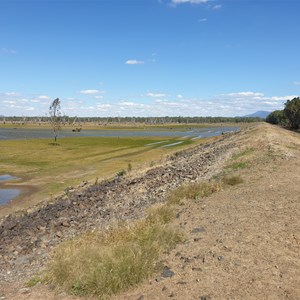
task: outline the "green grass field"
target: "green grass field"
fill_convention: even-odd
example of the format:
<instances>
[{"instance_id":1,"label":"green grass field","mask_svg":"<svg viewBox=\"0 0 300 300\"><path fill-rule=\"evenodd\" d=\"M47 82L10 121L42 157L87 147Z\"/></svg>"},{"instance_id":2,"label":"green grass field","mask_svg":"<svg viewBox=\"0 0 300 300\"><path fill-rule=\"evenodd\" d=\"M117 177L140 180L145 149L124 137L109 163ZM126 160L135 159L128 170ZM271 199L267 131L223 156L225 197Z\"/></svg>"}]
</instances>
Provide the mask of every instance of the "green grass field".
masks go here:
<instances>
[{"instance_id":1,"label":"green grass field","mask_svg":"<svg viewBox=\"0 0 300 300\"><path fill-rule=\"evenodd\" d=\"M184 139L182 144L166 148L161 148L162 144L153 144L157 142L166 141L166 139L168 144L180 141L175 138L150 138L136 137L132 138L102 137L78 137L58 139L59 145L53 145L53 139L13 140L0 141L0 166L1 174L9 174L21 178L16 184L34 188L34 192L28 194L26 201L32 204L48 198L57 193L61 192L69 186L78 184L85 180L105 179L113 176L122 170L126 170L132 167L131 173L149 166L167 154L189 146L200 141L193 141ZM144 146L151 143L151 146Z\"/></svg>"}]
</instances>

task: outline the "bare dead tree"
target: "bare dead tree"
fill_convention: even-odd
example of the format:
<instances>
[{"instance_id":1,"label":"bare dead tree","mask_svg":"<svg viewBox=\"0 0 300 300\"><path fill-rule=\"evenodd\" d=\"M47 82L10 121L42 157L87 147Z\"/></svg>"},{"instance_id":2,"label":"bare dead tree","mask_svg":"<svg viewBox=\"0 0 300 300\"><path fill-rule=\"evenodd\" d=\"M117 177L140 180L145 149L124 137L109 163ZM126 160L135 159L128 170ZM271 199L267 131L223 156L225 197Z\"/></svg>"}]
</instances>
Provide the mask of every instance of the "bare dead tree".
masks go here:
<instances>
[{"instance_id":1,"label":"bare dead tree","mask_svg":"<svg viewBox=\"0 0 300 300\"><path fill-rule=\"evenodd\" d=\"M61 129L61 124L62 120L61 115L61 109L60 102L59 98L56 98L51 104L49 108L50 121L52 128L54 136L54 140L56 144L57 143L57 139L59 132Z\"/></svg>"}]
</instances>

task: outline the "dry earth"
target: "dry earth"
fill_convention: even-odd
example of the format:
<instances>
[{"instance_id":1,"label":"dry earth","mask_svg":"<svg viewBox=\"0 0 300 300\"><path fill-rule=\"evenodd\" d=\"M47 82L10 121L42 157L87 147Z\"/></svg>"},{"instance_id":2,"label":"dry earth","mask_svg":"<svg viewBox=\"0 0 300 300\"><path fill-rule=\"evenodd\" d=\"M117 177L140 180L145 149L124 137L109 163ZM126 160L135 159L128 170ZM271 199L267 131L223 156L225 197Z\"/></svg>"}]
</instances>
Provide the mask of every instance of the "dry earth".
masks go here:
<instances>
[{"instance_id":1,"label":"dry earth","mask_svg":"<svg viewBox=\"0 0 300 300\"><path fill-rule=\"evenodd\" d=\"M29 228L28 222L34 220L34 212L29 212L26 219L15 219L11 217L2 220L0 236L1 270L0 299L77 299L54 291L47 287L39 285L29 289L22 288L22 283L27 280L32 273L42 266L50 249L47 244L57 245L62 239L96 226L102 226L111 220L107 213L115 218L122 216L139 217L143 215L144 207L163 200L168 191L183 182L207 179L225 169L227 173L241 176L245 180L242 184L230 187L197 202L188 201L178 208L177 218L173 221L172 226L185 233L185 242L178 245L173 251L164 254L163 261L166 268L164 273L155 275L141 285L113 298L114 299L202 299L300 299L300 134L292 132L265 124L261 124L234 135L225 137L209 146L201 147L182 153L172 158L163 166L155 168L136 178L119 179L100 188L89 187L72 195L76 201L70 200L70 207L54 206L50 209L45 205L37 210L42 213L51 213L54 207L56 215L45 224L39 225L42 229ZM101 207L96 200L79 211L86 211L86 218L78 212L81 222L76 219L73 227L67 211L71 209L72 217L79 198L101 198ZM117 210L103 202L110 202L109 194L123 192ZM34 243L32 235L37 235L41 241ZM135 203L129 200L135 191ZM97 214L90 213L98 207ZM232 159L233 153L239 154ZM77 223L86 224L80 227Z\"/></svg>"}]
</instances>

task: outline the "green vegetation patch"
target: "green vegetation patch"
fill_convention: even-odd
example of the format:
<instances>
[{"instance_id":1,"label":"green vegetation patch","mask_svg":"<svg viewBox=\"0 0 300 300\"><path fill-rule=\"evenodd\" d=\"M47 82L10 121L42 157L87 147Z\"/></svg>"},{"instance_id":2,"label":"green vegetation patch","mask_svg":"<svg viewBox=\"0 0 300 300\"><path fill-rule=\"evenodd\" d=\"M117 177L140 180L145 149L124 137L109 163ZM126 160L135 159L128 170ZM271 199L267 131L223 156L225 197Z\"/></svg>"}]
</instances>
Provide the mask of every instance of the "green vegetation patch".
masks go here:
<instances>
[{"instance_id":1,"label":"green vegetation patch","mask_svg":"<svg viewBox=\"0 0 300 300\"><path fill-rule=\"evenodd\" d=\"M236 163L231 164L226 167L226 169L230 169L234 171L242 169L245 169L247 167L247 163L245 162L234 162Z\"/></svg>"},{"instance_id":2,"label":"green vegetation patch","mask_svg":"<svg viewBox=\"0 0 300 300\"><path fill-rule=\"evenodd\" d=\"M51 145L52 139L12 140L0 141L1 152L0 155L0 168L4 174L11 174L22 179L25 184L29 181L33 182L38 187L40 195L46 196L50 193L56 193L70 185L77 185L83 180L89 180L96 177L106 177L113 176L121 170L126 170L130 172L132 168L132 164L138 165L143 163L148 160L154 160L165 154L173 151L173 147L167 148L161 148L160 142L167 138L155 137L72 137L58 139L59 146L55 146ZM193 141L182 141L184 142L176 147L185 147ZM168 143L176 143L179 139L168 139ZM150 143L152 146L145 146Z\"/></svg>"},{"instance_id":3,"label":"green vegetation patch","mask_svg":"<svg viewBox=\"0 0 300 300\"><path fill-rule=\"evenodd\" d=\"M254 148L250 148L246 149L243 151L233 155L232 158L232 160L236 160L242 157L247 156L251 154L255 151Z\"/></svg>"},{"instance_id":4,"label":"green vegetation patch","mask_svg":"<svg viewBox=\"0 0 300 300\"><path fill-rule=\"evenodd\" d=\"M127 289L131 286L136 285L163 267L158 262L160 254L173 248L182 238L179 233L167 227L166 223L172 219L172 210L168 207L164 206L151 210L145 220L138 221L130 226L122 226L103 232L96 231L84 235L77 239L63 243L56 249L46 271L46 281L57 286L61 287L68 292L73 294L82 296L89 295L97 296L101 299Z\"/></svg>"}]
</instances>

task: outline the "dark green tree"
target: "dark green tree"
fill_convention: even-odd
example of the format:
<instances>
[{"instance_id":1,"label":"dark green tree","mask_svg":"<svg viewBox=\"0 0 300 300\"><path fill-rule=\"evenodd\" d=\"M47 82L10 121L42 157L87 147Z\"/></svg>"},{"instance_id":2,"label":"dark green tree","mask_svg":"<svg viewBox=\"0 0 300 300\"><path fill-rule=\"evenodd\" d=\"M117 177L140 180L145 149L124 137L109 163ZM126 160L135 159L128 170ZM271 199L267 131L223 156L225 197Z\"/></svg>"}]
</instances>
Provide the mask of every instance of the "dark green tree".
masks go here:
<instances>
[{"instance_id":1,"label":"dark green tree","mask_svg":"<svg viewBox=\"0 0 300 300\"><path fill-rule=\"evenodd\" d=\"M266 121L267 122L271 124L281 125L285 126L288 122L287 118L283 110L277 110L275 111L274 111L267 116Z\"/></svg>"},{"instance_id":2,"label":"dark green tree","mask_svg":"<svg viewBox=\"0 0 300 300\"><path fill-rule=\"evenodd\" d=\"M300 98L298 97L295 98L291 100L288 100L285 104L284 112L289 122L291 128L295 129L299 129L300 127Z\"/></svg>"},{"instance_id":3,"label":"dark green tree","mask_svg":"<svg viewBox=\"0 0 300 300\"><path fill-rule=\"evenodd\" d=\"M56 98L51 104L49 108L50 121L52 128L54 136L54 140L56 144L57 143L57 139L59 132L61 129L62 118L61 117L61 109L60 102L59 98Z\"/></svg>"}]
</instances>

